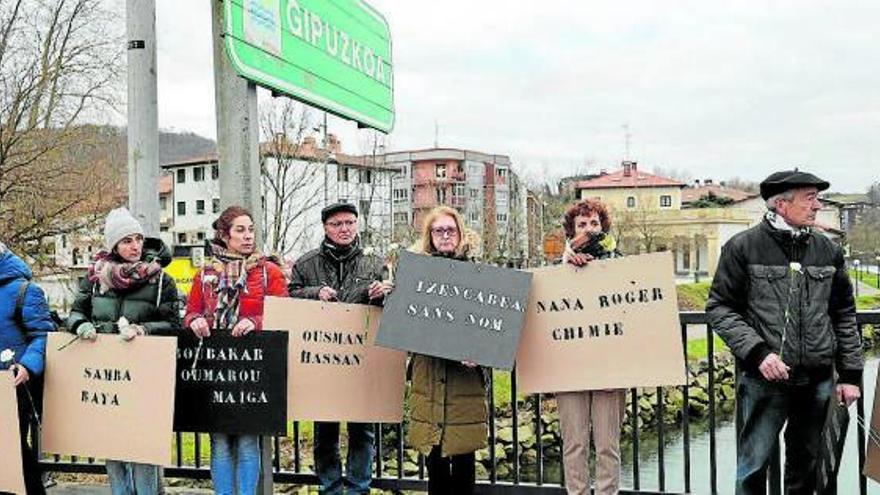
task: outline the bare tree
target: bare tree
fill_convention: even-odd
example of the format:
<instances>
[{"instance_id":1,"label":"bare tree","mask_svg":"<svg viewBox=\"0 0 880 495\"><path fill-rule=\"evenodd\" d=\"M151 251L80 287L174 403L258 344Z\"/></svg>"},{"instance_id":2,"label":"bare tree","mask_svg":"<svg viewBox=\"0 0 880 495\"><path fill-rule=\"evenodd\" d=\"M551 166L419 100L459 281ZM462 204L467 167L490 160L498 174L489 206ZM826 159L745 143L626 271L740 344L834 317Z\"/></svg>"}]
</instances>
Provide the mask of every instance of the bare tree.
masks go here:
<instances>
[{"instance_id":1,"label":"bare tree","mask_svg":"<svg viewBox=\"0 0 880 495\"><path fill-rule=\"evenodd\" d=\"M274 98L260 109L261 134L264 142L261 148L262 189L265 196L264 221L264 237L268 251L288 257L294 250L304 250L311 230L319 227L308 214L323 202L322 194L328 154L319 152L314 144L313 116L307 107L286 98ZM306 136L312 137L312 146L304 146Z\"/></svg>"},{"instance_id":2,"label":"bare tree","mask_svg":"<svg viewBox=\"0 0 880 495\"><path fill-rule=\"evenodd\" d=\"M612 212L613 222L613 230L619 242L620 250L629 254L640 252L650 253L666 247L665 242L669 241L671 234L669 227L664 221L664 212L651 203L652 198L649 192L635 191L634 196L636 203L633 207L621 208Z\"/></svg>"},{"instance_id":3,"label":"bare tree","mask_svg":"<svg viewBox=\"0 0 880 495\"><path fill-rule=\"evenodd\" d=\"M369 179L366 183L366 191L361 191L362 198L365 202L366 208L360 208L361 224L361 235L366 245L376 247L383 250L392 243L391 235L383 235L383 233L391 234L393 220L391 216L393 197L392 190L388 190L388 213L385 219L380 218L377 222L373 215L372 206L379 196L378 189L386 185L391 189L391 176L392 172L382 167L384 162L379 158L385 154L387 136L373 129L369 129L362 134L361 151L364 161L364 172L368 171Z\"/></svg>"},{"instance_id":4,"label":"bare tree","mask_svg":"<svg viewBox=\"0 0 880 495\"><path fill-rule=\"evenodd\" d=\"M32 254L46 237L79 229L90 215L95 216L118 198L119 175L113 166L114 157L101 148L107 137L98 129L81 123L113 108L116 102L121 59L120 36L114 36L113 17L100 0L4 0L0 5L0 228L3 241L25 254Z\"/></svg>"}]
</instances>

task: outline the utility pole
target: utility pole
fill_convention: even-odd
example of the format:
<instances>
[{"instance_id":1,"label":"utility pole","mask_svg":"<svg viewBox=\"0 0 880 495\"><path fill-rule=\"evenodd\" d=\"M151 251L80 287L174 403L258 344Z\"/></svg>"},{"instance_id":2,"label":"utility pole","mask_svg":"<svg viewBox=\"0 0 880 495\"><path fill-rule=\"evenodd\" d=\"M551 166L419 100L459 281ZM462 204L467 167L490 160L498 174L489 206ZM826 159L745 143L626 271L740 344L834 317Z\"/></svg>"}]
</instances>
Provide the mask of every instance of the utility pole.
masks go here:
<instances>
[{"instance_id":1,"label":"utility pole","mask_svg":"<svg viewBox=\"0 0 880 495\"><path fill-rule=\"evenodd\" d=\"M131 212L140 222L148 236L159 237L159 203L158 182L159 174L158 151L158 129L155 8L155 0L126 0L127 50L127 89L128 95L127 124L128 201Z\"/></svg>"},{"instance_id":2,"label":"utility pole","mask_svg":"<svg viewBox=\"0 0 880 495\"><path fill-rule=\"evenodd\" d=\"M242 206L250 211L253 217L256 245L262 247L264 241L262 234L263 207L262 203L261 174L259 159L259 141L256 85L238 76L228 58L224 44L224 1L212 0L212 38L214 53L215 99L217 131L220 199L222 209L232 205ZM257 494L268 495L273 494L272 451L272 437L262 436L261 441L261 473Z\"/></svg>"},{"instance_id":3,"label":"utility pole","mask_svg":"<svg viewBox=\"0 0 880 495\"><path fill-rule=\"evenodd\" d=\"M253 215L257 246L262 246L262 208L261 175L259 159L259 139L256 85L238 76L231 65L224 46L224 1L212 0L212 5L215 88L215 99L219 168L220 203L222 208L237 204L249 210Z\"/></svg>"}]
</instances>

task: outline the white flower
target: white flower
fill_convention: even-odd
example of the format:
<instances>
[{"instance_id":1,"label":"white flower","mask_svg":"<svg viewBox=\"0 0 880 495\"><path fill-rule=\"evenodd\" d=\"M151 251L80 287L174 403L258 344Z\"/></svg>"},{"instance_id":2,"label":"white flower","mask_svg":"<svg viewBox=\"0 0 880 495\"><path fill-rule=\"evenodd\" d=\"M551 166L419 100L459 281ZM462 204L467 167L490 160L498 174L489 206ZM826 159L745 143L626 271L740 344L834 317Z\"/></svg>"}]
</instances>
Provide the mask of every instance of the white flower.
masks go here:
<instances>
[{"instance_id":1,"label":"white flower","mask_svg":"<svg viewBox=\"0 0 880 495\"><path fill-rule=\"evenodd\" d=\"M13 361L15 354L16 353L12 350L10 349L6 349L1 352L0 353L0 362L5 363L7 363Z\"/></svg>"},{"instance_id":2,"label":"white flower","mask_svg":"<svg viewBox=\"0 0 880 495\"><path fill-rule=\"evenodd\" d=\"M797 262L791 262L790 265L790 269L791 271L795 271L801 273L803 273L801 264Z\"/></svg>"}]
</instances>

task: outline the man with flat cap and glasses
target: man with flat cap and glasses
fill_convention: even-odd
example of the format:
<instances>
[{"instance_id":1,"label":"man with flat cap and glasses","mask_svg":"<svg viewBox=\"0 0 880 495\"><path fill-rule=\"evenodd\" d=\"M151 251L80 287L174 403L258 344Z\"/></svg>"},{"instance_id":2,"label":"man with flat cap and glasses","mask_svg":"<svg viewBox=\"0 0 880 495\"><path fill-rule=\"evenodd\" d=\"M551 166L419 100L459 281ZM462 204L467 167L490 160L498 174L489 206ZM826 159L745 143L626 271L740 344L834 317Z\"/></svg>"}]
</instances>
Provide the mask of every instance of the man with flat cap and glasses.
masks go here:
<instances>
[{"instance_id":1,"label":"man with flat cap and glasses","mask_svg":"<svg viewBox=\"0 0 880 495\"><path fill-rule=\"evenodd\" d=\"M295 263L289 288L291 297L360 304L380 304L391 290L391 283L382 280L383 262L376 256L365 254L360 244L358 224L358 209L353 205L345 202L328 205L320 214L326 236L319 247L305 254ZM369 493L374 452L374 433L372 424L358 423L348 423L348 449L345 478L343 478L339 447L339 423L316 422L314 451L316 472L320 480L322 494Z\"/></svg>"},{"instance_id":2,"label":"man with flat cap and glasses","mask_svg":"<svg viewBox=\"0 0 880 495\"><path fill-rule=\"evenodd\" d=\"M814 228L817 212L822 208L817 194L829 188L829 183L812 174L794 169L771 174L760 185L761 195L767 204L768 212L759 224L734 236L724 245L706 307L710 323L735 355L737 363L737 410L738 420L736 494L762 494L766 492L766 473L771 452L785 423L785 487L788 494L811 494L815 492L816 467L829 399L848 406L859 398L863 361L862 347L857 329L853 293L841 248Z\"/></svg>"}]
</instances>

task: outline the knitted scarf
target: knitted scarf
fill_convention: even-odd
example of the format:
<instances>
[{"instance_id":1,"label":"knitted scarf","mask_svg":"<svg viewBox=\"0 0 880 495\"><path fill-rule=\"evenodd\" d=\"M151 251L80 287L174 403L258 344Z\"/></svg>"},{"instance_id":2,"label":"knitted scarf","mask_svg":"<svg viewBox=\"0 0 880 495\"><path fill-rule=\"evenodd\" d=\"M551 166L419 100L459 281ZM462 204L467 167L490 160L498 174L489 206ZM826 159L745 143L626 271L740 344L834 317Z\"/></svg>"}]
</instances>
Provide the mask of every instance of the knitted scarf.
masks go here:
<instances>
[{"instance_id":1,"label":"knitted scarf","mask_svg":"<svg viewBox=\"0 0 880 495\"><path fill-rule=\"evenodd\" d=\"M232 328L238 320L241 295L248 292L247 279L248 272L263 260L263 256L256 252L248 256L243 256L230 250L224 246L215 243L212 245L213 257L208 263L216 274L217 278L214 290L217 294L217 303L214 322L215 329Z\"/></svg>"},{"instance_id":2,"label":"knitted scarf","mask_svg":"<svg viewBox=\"0 0 880 495\"><path fill-rule=\"evenodd\" d=\"M111 289L120 290L125 290L142 286L154 279L154 277L162 272L162 267L155 261L148 261L127 262L122 260L118 256L103 249L97 253L88 269L88 280L99 285L99 290L102 295Z\"/></svg>"}]
</instances>

